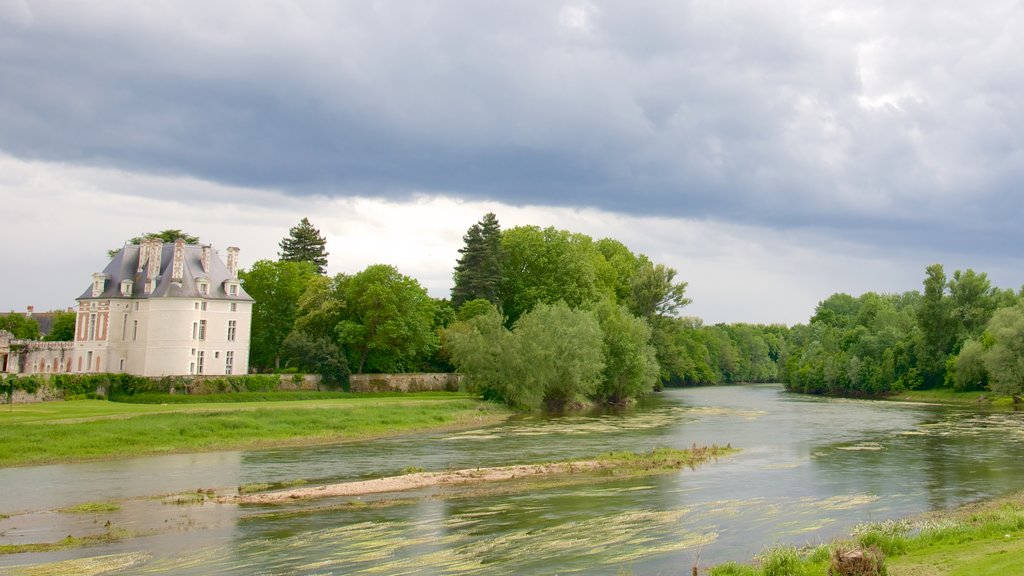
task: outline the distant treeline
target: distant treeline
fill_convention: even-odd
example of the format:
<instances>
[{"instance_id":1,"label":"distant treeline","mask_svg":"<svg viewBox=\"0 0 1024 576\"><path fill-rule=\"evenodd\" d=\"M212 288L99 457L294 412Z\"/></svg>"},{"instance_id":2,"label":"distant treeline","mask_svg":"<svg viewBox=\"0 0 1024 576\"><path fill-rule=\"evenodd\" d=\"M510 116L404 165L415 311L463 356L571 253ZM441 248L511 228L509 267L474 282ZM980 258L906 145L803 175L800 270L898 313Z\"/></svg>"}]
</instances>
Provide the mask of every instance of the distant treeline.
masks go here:
<instances>
[{"instance_id":1,"label":"distant treeline","mask_svg":"<svg viewBox=\"0 0 1024 576\"><path fill-rule=\"evenodd\" d=\"M964 391L989 389L1001 394L1016 394L1024 381L1024 309L1020 292L992 287L985 273L958 270L948 279L941 264L927 267L923 292L913 291L900 294L878 294L871 292L855 297L845 294L835 294L819 304L809 324L795 326L790 331L779 368L780 379L790 390L818 394L879 396L904 390L946 387Z\"/></svg>"}]
</instances>

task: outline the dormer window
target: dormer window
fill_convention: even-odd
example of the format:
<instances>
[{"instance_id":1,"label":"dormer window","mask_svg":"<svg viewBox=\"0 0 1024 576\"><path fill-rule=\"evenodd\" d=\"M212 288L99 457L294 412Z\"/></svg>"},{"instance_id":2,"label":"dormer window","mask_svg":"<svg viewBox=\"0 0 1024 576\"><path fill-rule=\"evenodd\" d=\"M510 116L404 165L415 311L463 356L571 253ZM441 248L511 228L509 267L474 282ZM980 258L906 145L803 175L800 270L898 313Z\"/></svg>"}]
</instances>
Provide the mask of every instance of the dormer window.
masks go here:
<instances>
[{"instance_id":1,"label":"dormer window","mask_svg":"<svg viewBox=\"0 0 1024 576\"><path fill-rule=\"evenodd\" d=\"M122 296L131 296L133 289L133 281L126 279L121 281L120 288L120 292Z\"/></svg>"},{"instance_id":2,"label":"dormer window","mask_svg":"<svg viewBox=\"0 0 1024 576\"><path fill-rule=\"evenodd\" d=\"M103 292L105 288L105 283L108 276L103 273L97 273L93 275L92 297L96 297L100 296Z\"/></svg>"},{"instance_id":3,"label":"dormer window","mask_svg":"<svg viewBox=\"0 0 1024 576\"><path fill-rule=\"evenodd\" d=\"M197 283L197 287L200 294L205 296L209 294L209 289L210 285L208 281L201 280Z\"/></svg>"},{"instance_id":4,"label":"dormer window","mask_svg":"<svg viewBox=\"0 0 1024 576\"><path fill-rule=\"evenodd\" d=\"M239 292L239 285L237 281L228 280L224 282L224 289L228 296L233 297L238 296Z\"/></svg>"}]
</instances>

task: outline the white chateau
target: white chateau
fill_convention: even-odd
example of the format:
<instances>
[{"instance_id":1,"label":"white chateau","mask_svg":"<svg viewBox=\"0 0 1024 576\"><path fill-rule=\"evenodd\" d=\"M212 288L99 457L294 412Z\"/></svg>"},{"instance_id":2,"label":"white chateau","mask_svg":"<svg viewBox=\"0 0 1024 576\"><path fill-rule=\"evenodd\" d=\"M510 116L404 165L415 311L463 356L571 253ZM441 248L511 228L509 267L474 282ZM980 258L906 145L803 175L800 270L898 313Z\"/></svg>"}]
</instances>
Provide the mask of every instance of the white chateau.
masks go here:
<instances>
[{"instance_id":1,"label":"white chateau","mask_svg":"<svg viewBox=\"0 0 1024 576\"><path fill-rule=\"evenodd\" d=\"M140 245L125 245L102 272L93 274L91 287L78 297L75 342L42 342L16 339L9 333L0 330L0 373L23 374L86 373L126 373L143 376L193 375L245 375L248 370L250 330L253 299L242 289L237 274L239 248L228 247L226 265L209 245L189 245L180 239L167 245L158 239L147 239Z\"/></svg>"}]
</instances>

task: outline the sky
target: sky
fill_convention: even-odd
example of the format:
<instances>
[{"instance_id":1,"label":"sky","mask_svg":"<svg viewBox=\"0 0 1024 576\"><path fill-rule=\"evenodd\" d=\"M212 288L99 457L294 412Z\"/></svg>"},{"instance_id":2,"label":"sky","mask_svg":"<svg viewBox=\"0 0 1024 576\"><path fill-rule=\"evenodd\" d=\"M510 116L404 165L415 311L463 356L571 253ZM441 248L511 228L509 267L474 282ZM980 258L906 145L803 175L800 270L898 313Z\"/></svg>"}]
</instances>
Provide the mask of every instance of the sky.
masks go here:
<instances>
[{"instance_id":1,"label":"sky","mask_svg":"<svg viewBox=\"0 0 1024 576\"><path fill-rule=\"evenodd\" d=\"M835 293L896 292L919 289L928 264L987 272L996 286L1018 289L1024 282L1024 194L1024 3L1017 1L802 1L748 2L724 0L542 1L369 0L177 2L0 0L0 228L3 240L0 310L58 309L70 306L106 264L106 251L143 232L180 228L221 250L238 245L243 266L277 255L279 241L306 216L327 238L329 273L354 273L373 263L393 264L438 297L448 296L462 235L487 212L496 213L503 228L539 224L614 239L677 270L694 302L681 312L707 322L806 323L818 302Z\"/></svg>"}]
</instances>

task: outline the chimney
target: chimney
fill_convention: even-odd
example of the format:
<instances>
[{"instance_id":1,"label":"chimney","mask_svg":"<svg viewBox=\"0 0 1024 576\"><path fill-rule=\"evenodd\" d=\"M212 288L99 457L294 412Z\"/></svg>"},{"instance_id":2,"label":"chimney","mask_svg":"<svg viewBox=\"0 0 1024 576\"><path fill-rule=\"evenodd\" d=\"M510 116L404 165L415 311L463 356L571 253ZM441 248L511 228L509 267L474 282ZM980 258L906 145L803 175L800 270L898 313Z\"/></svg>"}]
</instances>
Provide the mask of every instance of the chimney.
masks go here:
<instances>
[{"instance_id":1,"label":"chimney","mask_svg":"<svg viewBox=\"0 0 1024 576\"><path fill-rule=\"evenodd\" d=\"M154 238L149 240L149 251L148 262L149 266L147 278L151 280L159 276L162 262L162 241Z\"/></svg>"},{"instance_id":2,"label":"chimney","mask_svg":"<svg viewBox=\"0 0 1024 576\"><path fill-rule=\"evenodd\" d=\"M172 264L172 272L171 281L180 283L183 279L185 243L183 239L179 238L174 243L173 259Z\"/></svg>"},{"instance_id":3,"label":"chimney","mask_svg":"<svg viewBox=\"0 0 1024 576\"><path fill-rule=\"evenodd\" d=\"M227 266L229 273L232 278L237 278L238 259L239 249L238 247L227 247Z\"/></svg>"},{"instance_id":4,"label":"chimney","mask_svg":"<svg viewBox=\"0 0 1024 576\"><path fill-rule=\"evenodd\" d=\"M212 250L210 245L202 245L201 261L202 269L204 273L209 274L210 270L211 258L211 254Z\"/></svg>"},{"instance_id":5,"label":"chimney","mask_svg":"<svg viewBox=\"0 0 1024 576\"><path fill-rule=\"evenodd\" d=\"M31 317L33 314L34 310L34 306L30 304L27 308L26 317L32 318Z\"/></svg>"},{"instance_id":6,"label":"chimney","mask_svg":"<svg viewBox=\"0 0 1024 576\"><path fill-rule=\"evenodd\" d=\"M150 239L143 239L139 245L139 259L137 273L142 273L146 264L148 260L150 249Z\"/></svg>"}]
</instances>

